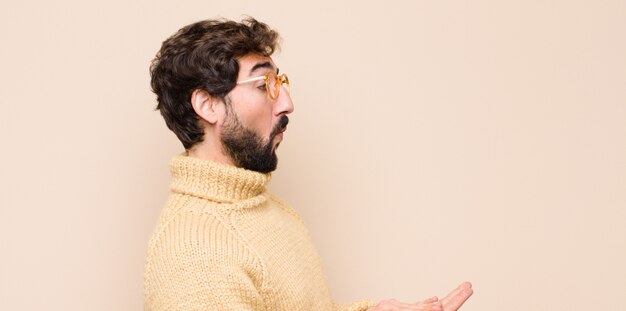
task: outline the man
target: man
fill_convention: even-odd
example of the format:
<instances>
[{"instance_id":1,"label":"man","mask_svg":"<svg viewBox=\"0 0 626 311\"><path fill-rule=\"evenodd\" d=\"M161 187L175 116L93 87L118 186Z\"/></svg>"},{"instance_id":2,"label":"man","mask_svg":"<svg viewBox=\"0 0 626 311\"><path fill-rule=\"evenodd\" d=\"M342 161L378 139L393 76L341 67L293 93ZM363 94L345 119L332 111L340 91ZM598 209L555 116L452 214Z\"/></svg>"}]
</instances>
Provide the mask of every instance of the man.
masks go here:
<instances>
[{"instance_id":1,"label":"man","mask_svg":"<svg viewBox=\"0 0 626 311\"><path fill-rule=\"evenodd\" d=\"M281 73L270 56L277 47L278 34L264 24L250 18L239 23L221 20L206 20L186 26L164 42L151 67L151 86L157 97L157 105L167 125L180 139L186 151L170 162L172 176L171 195L161 215L149 245L145 273L145 310L339 310L457 310L472 292L470 283L465 283L440 301L435 297L408 305L391 299L377 304L366 301L340 307L332 302L319 258L304 224L295 211L266 190L265 186L277 164L276 149L281 142L294 107L288 92L289 78Z\"/></svg>"}]
</instances>

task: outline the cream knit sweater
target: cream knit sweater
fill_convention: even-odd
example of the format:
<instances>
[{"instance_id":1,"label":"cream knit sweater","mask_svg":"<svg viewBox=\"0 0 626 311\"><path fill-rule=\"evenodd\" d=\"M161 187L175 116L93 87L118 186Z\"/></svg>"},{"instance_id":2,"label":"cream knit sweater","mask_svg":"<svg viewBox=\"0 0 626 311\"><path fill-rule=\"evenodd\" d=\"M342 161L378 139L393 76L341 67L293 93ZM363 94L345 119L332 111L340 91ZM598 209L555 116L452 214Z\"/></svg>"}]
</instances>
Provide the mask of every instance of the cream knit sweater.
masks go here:
<instances>
[{"instance_id":1,"label":"cream knit sweater","mask_svg":"<svg viewBox=\"0 0 626 311\"><path fill-rule=\"evenodd\" d=\"M303 222L294 211L265 189L270 175L189 157L183 154L176 157L170 163L172 176L171 195L161 215L149 244L144 279L144 306L147 311L158 310L364 310L373 305L371 302L362 302L343 307L332 302L318 254L313 246L308 232Z\"/></svg>"}]
</instances>

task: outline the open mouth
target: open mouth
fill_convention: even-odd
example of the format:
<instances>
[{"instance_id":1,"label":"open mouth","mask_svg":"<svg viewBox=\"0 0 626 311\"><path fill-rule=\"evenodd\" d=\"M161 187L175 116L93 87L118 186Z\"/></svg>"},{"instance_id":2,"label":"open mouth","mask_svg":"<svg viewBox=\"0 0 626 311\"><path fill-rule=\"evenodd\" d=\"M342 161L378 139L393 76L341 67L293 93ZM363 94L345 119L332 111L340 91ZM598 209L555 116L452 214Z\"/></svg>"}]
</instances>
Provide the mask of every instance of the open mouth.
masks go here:
<instances>
[{"instance_id":1,"label":"open mouth","mask_svg":"<svg viewBox=\"0 0 626 311\"><path fill-rule=\"evenodd\" d=\"M282 137L282 134L286 131L289 120L287 116L283 116L279 121L274 131L274 136L281 134L280 136Z\"/></svg>"},{"instance_id":2,"label":"open mouth","mask_svg":"<svg viewBox=\"0 0 626 311\"><path fill-rule=\"evenodd\" d=\"M282 140L285 130L286 132L286 127L285 127L281 129L280 129L278 133L277 132L276 137L278 137Z\"/></svg>"}]
</instances>

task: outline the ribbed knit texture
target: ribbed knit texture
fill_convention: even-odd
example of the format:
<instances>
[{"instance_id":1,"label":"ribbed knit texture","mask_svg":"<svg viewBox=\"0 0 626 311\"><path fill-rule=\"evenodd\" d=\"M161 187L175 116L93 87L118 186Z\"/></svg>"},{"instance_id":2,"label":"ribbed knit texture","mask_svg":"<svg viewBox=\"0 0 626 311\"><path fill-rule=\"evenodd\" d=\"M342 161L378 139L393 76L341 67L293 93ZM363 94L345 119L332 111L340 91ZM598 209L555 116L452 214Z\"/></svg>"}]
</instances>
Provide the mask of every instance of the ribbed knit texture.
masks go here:
<instances>
[{"instance_id":1,"label":"ribbed knit texture","mask_svg":"<svg viewBox=\"0 0 626 311\"><path fill-rule=\"evenodd\" d=\"M265 187L270 178L270 174L264 174L190 157L183 154L174 158L170 164L172 176L171 195L163 210L150 242L146 261L144 285L144 307L147 311L172 310L365 310L374 304L367 301L352 304L348 306L338 306L332 302L318 254L312 244L308 231L296 212L267 191Z\"/></svg>"}]
</instances>

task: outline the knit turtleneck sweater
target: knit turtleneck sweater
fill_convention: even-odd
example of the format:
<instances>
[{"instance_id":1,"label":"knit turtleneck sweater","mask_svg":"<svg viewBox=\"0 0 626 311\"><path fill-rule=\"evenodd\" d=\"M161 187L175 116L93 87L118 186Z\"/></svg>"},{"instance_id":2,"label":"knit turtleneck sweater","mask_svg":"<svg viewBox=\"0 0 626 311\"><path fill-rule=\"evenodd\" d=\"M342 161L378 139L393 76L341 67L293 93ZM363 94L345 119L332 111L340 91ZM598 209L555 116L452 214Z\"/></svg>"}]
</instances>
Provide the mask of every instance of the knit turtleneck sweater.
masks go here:
<instances>
[{"instance_id":1,"label":"knit turtleneck sweater","mask_svg":"<svg viewBox=\"0 0 626 311\"><path fill-rule=\"evenodd\" d=\"M184 154L176 157L170 162L172 176L171 193L167 203L162 212L149 244L145 269L144 286L144 307L146 311L159 310L364 310L373 305L371 302L361 302L341 307L332 302L318 254L313 246L308 231L296 212L266 190L270 175L190 157Z\"/></svg>"}]
</instances>

